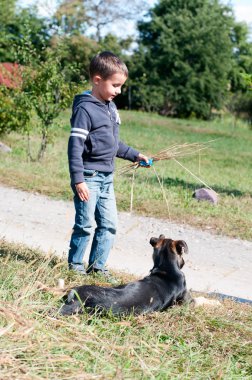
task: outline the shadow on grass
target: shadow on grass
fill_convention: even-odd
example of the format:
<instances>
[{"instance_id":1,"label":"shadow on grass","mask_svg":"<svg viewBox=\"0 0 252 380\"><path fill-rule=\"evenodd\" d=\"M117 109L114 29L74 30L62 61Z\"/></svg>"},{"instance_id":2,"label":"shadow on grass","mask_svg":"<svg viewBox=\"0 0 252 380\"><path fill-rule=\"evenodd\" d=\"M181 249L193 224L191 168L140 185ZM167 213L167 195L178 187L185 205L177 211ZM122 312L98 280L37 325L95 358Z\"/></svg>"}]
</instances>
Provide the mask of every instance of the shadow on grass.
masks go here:
<instances>
[{"instance_id":1,"label":"shadow on grass","mask_svg":"<svg viewBox=\"0 0 252 380\"><path fill-rule=\"evenodd\" d=\"M32 262L40 265L41 262L48 261L48 266L53 267L62 262L57 256L51 255L46 255L42 252L37 249L33 249L28 247L23 244L11 243L8 242L4 239L0 239L0 258L4 258L9 257L12 259L19 261L24 261L28 263Z\"/></svg>"},{"instance_id":2,"label":"shadow on grass","mask_svg":"<svg viewBox=\"0 0 252 380\"><path fill-rule=\"evenodd\" d=\"M205 186L201 183L194 183L185 181L177 178L172 178L168 177L166 178L162 178L162 184L169 187L179 187L185 189L189 189L193 191L194 192L197 188L201 188ZM212 188L218 193L226 194L227 195L237 197L241 197L247 195L252 196L252 192L244 192L237 189L231 189L220 186L215 186L215 184ZM149 179L148 180L149 183L154 185L158 182L156 177ZM138 177L138 181L143 182L147 181L140 177Z\"/></svg>"},{"instance_id":3,"label":"shadow on grass","mask_svg":"<svg viewBox=\"0 0 252 380\"><path fill-rule=\"evenodd\" d=\"M171 186L178 186L183 188L184 189L192 189L193 191L197 188L200 188L205 186L200 183L192 183L176 178L175 179L171 178L167 178L164 180L164 184ZM246 195L252 196L252 192L244 192L237 189L231 189L220 186L213 186L213 189L218 193L220 193L228 195L232 195L236 197L240 197Z\"/></svg>"}]
</instances>

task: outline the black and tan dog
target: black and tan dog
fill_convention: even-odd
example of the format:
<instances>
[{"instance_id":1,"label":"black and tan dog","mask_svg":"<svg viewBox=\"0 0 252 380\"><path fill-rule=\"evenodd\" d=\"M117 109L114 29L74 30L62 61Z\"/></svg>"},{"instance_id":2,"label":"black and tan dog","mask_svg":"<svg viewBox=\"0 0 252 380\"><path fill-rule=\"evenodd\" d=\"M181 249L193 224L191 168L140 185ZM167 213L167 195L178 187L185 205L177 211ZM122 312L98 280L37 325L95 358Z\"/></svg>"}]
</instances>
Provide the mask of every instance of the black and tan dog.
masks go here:
<instances>
[{"instance_id":1,"label":"black and tan dog","mask_svg":"<svg viewBox=\"0 0 252 380\"><path fill-rule=\"evenodd\" d=\"M181 269L184 264L183 254L188 252L187 244L182 240L175 241L171 239L166 239L163 234L158 238L151 237L150 242L154 249L153 254L154 267L150 272L150 275L138 281L115 287L105 287L90 285L85 285L74 288L70 291L66 302L58 312L62 315L68 315L82 313L85 308L88 311L110 311L114 314L127 314L131 313L138 314L143 314L155 311L162 311L177 303L187 302L191 301L190 293L187 291L185 277Z\"/></svg>"}]
</instances>

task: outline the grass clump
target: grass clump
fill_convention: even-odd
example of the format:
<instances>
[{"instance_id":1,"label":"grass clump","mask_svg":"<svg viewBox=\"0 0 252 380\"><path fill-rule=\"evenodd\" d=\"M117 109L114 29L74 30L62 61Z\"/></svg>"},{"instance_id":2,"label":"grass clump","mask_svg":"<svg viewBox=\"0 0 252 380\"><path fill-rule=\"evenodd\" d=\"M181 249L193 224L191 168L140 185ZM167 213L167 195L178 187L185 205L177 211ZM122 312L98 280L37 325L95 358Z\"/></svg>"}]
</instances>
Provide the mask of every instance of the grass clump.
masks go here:
<instances>
[{"instance_id":1,"label":"grass clump","mask_svg":"<svg viewBox=\"0 0 252 380\"><path fill-rule=\"evenodd\" d=\"M11 245L1 240L0 248L1 258L0 291L2 300L0 309L1 341L0 378L4 380L11 379L62 379L182 379L250 379L252 375L251 346L252 336L251 305L237 304L227 299L219 309L209 309L177 306L165 312L135 317L131 315L124 318L115 317L111 315L104 317L86 314L65 318L58 315L57 311L61 303L62 292L56 286L58 278L64 278L67 288L84 283L95 283L92 277L85 278L68 272L66 262L56 258L47 258L37 252L20 245ZM119 275L120 281L127 281L127 277Z\"/></svg>"}]
</instances>

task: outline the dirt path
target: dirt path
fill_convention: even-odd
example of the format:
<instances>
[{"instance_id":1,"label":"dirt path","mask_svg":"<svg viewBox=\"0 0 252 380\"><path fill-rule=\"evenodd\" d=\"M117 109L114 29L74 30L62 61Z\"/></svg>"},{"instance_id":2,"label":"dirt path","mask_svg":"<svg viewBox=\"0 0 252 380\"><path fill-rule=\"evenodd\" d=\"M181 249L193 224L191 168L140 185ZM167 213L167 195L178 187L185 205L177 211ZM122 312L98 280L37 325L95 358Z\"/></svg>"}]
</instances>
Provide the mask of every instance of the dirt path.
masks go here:
<instances>
[{"instance_id":1,"label":"dirt path","mask_svg":"<svg viewBox=\"0 0 252 380\"><path fill-rule=\"evenodd\" d=\"M199 291L214 291L234 296L252 300L252 242L216 236L204 231L194 229L187 226L181 226L162 220L123 213L119 213L119 226L116 241L108 261L108 267L140 275L147 275L152 265L152 248L149 243L150 237L163 234L174 239L182 239L187 242L189 249L184 270L189 288ZM29 246L39 248L46 252L51 251L61 255L67 254L69 241L74 218L73 203L53 200L46 197L0 186L0 237L5 237L7 241L22 242Z\"/></svg>"}]
</instances>

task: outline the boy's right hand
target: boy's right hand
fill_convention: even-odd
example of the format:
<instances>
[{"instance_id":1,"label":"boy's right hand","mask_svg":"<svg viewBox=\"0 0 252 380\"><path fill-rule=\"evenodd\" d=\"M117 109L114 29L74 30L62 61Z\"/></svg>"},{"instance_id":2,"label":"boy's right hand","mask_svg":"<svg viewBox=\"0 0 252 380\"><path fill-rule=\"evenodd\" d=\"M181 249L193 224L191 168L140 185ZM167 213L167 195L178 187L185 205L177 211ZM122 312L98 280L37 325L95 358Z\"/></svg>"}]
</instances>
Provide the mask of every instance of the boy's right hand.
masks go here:
<instances>
[{"instance_id":1,"label":"boy's right hand","mask_svg":"<svg viewBox=\"0 0 252 380\"><path fill-rule=\"evenodd\" d=\"M79 197L82 201L88 201L89 199L89 191L88 187L85 182L81 182L83 183L79 183L75 184L75 186L77 193Z\"/></svg>"}]
</instances>

